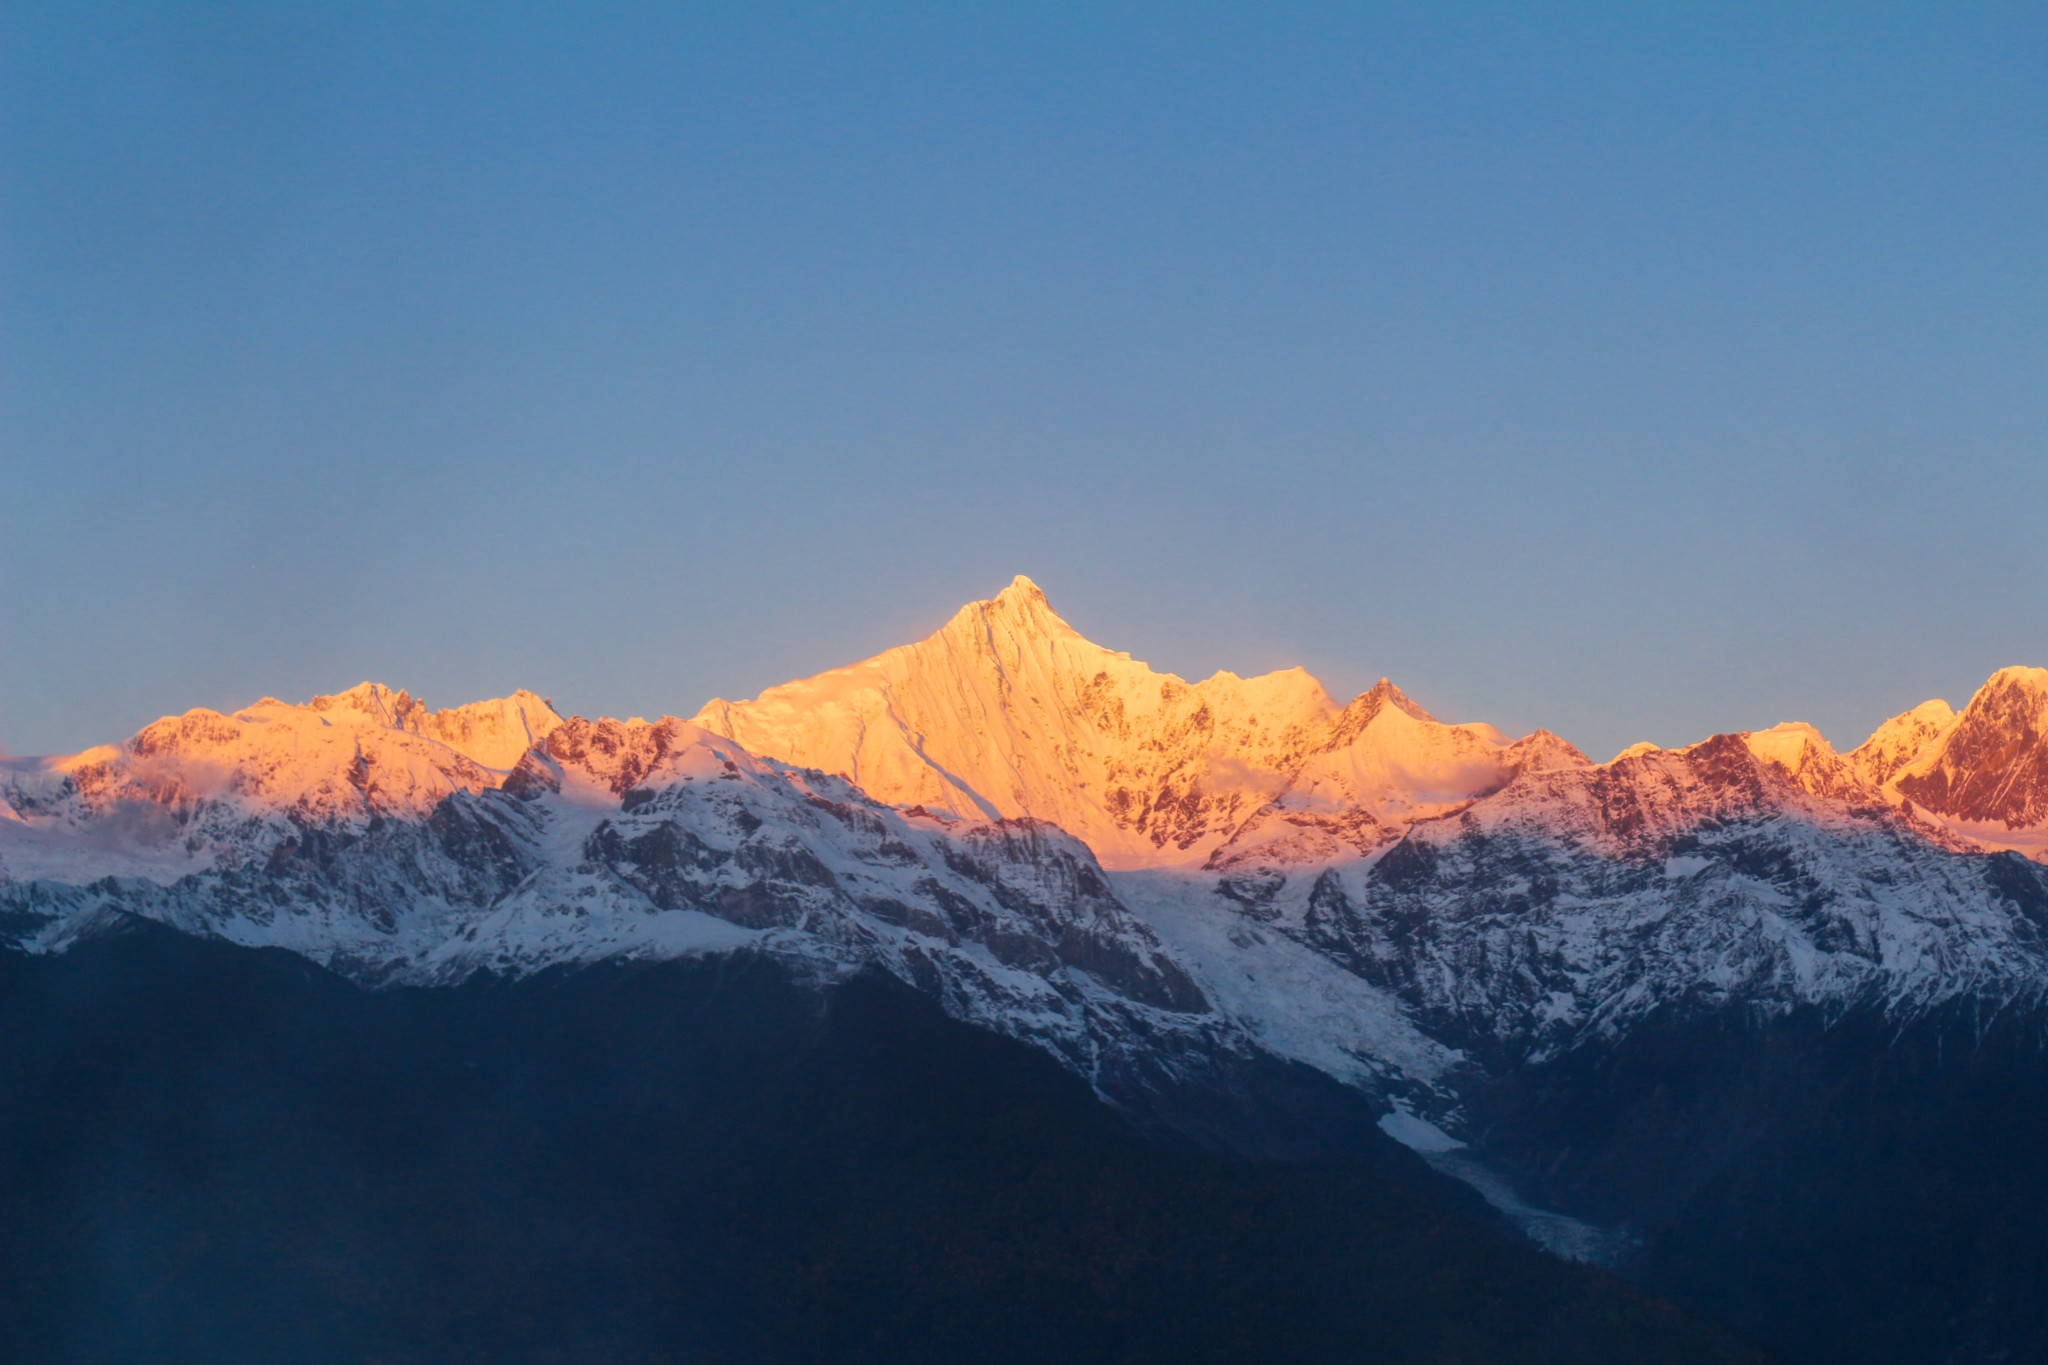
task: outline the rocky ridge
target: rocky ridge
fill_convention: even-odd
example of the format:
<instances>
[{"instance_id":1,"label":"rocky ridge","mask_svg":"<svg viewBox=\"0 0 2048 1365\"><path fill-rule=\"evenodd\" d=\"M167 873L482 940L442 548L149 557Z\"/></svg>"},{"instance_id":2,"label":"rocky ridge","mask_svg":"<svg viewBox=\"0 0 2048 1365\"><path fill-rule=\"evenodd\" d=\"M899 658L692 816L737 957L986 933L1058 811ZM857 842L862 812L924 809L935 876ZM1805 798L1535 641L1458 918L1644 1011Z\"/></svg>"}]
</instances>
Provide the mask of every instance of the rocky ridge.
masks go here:
<instances>
[{"instance_id":1,"label":"rocky ridge","mask_svg":"<svg viewBox=\"0 0 2048 1365\"><path fill-rule=\"evenodd\" d=\"M1030 818L967 819L882 804L843 779L757 757L687 721L556 720L509 771L489 769L425 733L399 693L363 689L295 707L267 700L230 717L195 711L73 760L15 762L2 785L9 817L0 827L0 933L27 951L59 951L130 914L247 946L286 948L372 985L456 983L478 973L521 975L566 962L764 952L829 981L878 965L940 1000L952 1014L1047 1047L1107 1094L1139 1108L1185 1073L1231 1067L1260 1051L1126 906L1088 847L1051 823ZM1456 1057L1405 1030L1393 1005L1353 982L1368 1019L1407 1038L1356 1041L1353 1079L1410 1087L1453 1066ZM465 713L502 715L520 702L509 698Z\"/></svg>"}]
</instances>

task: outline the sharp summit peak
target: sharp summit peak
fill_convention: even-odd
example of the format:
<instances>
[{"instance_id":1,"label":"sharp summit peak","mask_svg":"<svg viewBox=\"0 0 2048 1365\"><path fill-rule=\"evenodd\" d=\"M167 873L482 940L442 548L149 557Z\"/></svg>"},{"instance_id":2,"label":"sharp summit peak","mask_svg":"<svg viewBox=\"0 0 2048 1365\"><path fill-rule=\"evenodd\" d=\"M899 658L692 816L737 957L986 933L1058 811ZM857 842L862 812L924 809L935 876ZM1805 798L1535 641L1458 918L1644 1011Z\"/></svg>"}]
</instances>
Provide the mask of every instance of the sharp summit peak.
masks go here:
<instances>
[{"instance_id":1,"label":"sharp summit peak","mask_svg":"<svg viewBox=\"0 0 2048 1365\"><path fill-rule=\"evenodd\" d=\"M1015 610L1027 610L1035 607L1050 609L1049 599L1041 587L1029 577L1019 573L985 605Z\"/></svg>"},{"instance_id":2,"label":"sharp summit peak","mask_svg":"<svg viewBox=\"0 0 2048 1365\"><path fill-rule=\"evenodd\" d=\"M996 623L1028 635L1068 635L1077 633L1054 609L1042 588L1028 576L1018 575L992 597L970 601L955 611L950 629L965 625L978 633L983 623Z\"/></svg>"}]
</instances>

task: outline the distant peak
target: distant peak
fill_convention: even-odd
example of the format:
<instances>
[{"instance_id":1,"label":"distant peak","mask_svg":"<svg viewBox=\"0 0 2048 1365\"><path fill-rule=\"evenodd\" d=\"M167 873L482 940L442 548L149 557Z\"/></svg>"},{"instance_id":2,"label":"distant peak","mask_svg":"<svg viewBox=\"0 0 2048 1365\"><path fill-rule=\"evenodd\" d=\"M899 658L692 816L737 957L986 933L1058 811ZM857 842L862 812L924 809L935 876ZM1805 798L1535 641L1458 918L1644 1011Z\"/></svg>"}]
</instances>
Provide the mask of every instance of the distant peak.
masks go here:
<instances>
[{"instance_id":1,"label":"distant peak","mask_svg":"<svg viewBox=\"0 0 2048 1365\"><path fill-rule=\"evenodd\" d=\"M1740 737L1747 748L1758 758L1774 764L1796 773L1813 753L1833 754L1832 748L1817 728L1805 722L1787 721L1762 729L1742 733Z\"/></svg>"},{"instance_id":2,"label":"distant peak","mask_svg":"<svg viewBox=\"0 0 2048 1365\"><path fill-rule=\"evenodd\" d=\"M410 695L402 689L395 689L381 683L366 680L339 692L313 698L310 703L318 709L328 709L374 703Z\"/></svg>"},{"instance_id":3,"label":"distant peak","mask_svg":"<svg viewBox=\"0 0 2048 1365\"><path fill-rule=\"evenodd\" d=\"M1802 738L1814 740L1825 740L1820 731L1810 723L1799 721L1783 721L1769 727L1745 733L1757 736L1781 736L1789 738Z\"/></svg>"}]
</instances>

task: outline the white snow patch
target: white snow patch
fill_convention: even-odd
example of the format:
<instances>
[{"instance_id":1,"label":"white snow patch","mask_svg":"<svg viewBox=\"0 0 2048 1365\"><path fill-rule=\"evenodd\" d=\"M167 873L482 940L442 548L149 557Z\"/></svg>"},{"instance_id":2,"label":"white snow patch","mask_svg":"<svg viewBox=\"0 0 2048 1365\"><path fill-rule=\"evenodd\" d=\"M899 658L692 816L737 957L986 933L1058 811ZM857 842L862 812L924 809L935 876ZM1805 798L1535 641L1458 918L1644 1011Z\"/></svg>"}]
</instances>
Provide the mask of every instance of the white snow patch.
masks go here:
<instances>
[{"instance_id":1,"label":"white snow patch","mask_svg":"<svg viewBox=\"0 0 2048 1365\"><path fill-rule=\"evenodd\" d=\"M1572 1261L1601 1265L1613 1265L1631 1243L1626 1233L1608 1230L1575 1218L1531 1205L1521 1198L1505 1180L1465 1152L1456 1150L1422 1154L1433 1168L1470 1186L1529 1238L1553 1254Z\"/></svg>"},{"instance_id":2,"label":"white snow patch","mask_svg":"<svg viewBox=\"0 0 2048 1365\"><path fill-rule=\"evenodd\" d=\"M1401 1144L1419 1153L1434 1154L1452 1151L1467 1147L1464 1142L1452 1137L1427 1120L1400 1109L1396 1109L1378 1119L1380 1129Z\"/></svg>"}]
</instances>

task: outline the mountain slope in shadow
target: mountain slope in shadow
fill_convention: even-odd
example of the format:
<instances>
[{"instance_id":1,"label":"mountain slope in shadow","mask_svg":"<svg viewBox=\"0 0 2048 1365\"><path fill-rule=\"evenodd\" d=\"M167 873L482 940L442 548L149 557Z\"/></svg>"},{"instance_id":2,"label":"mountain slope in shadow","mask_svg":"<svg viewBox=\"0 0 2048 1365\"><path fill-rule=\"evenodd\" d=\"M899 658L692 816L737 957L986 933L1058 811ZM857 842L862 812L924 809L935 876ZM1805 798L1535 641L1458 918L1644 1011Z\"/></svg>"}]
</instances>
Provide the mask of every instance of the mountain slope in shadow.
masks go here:
<instances>
[{"instance_id":1,"label":"mountain slope in shadow","mask_svg":"<svg viewBox=\"0 0 2048 1365\"><path fill-rule=\"evenodd\" d=\"M765 960L743 956L604 967L438 990L364 991L299 959L136 927L55 958L0 956L0 1175L12 1205L0 1229L0 1332L14 1361L390 1362L1059 1360L1732 1361L1760 1358L1731 1337L1596 1271L1551 1260L1459 1216L1366 1159L1255 1162L1162 1145L1142 1136L1043 1053L957 1022L893 979L871 974L821 992Z\"/></svg>"}]
</instances>

